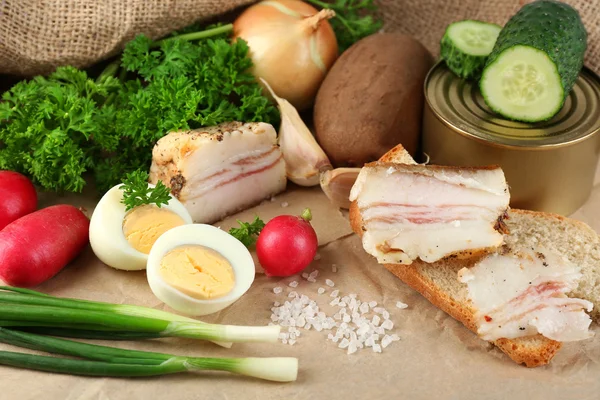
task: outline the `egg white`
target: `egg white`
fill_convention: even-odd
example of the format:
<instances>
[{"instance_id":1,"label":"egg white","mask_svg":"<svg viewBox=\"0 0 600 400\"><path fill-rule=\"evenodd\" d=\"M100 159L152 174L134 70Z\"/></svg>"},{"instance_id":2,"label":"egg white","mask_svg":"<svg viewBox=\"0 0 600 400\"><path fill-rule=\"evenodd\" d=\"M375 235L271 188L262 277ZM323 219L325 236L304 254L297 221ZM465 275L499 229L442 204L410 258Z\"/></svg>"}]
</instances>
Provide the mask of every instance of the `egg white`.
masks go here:
<instances>
[{"instance_id":1,"label":"egg white","mask_svg":"<svg viewBox=\"0 0 600 400\"><path fill-rule=\"evenodd\" d=\"M156 297L175 310L190 316L201 316L217 312L227 307L240 298L250 287L254 280L255 274L255 266L252 256L246 247L238 240L226 232L211 225L201 224L193 224L175 227L159 237L152 248L148 257L147 270L147 278L151 289ZM232 267L235 281L233 289L227 294L217 298L202 300L194 298L182 292L165 282L160 273L161 261L168 252L176 248L189 245L200 245L211 249L219 253L228 260Z\"/></svg>"},{"instance_id":2,"label":"egg white","mask_svg":"<svg viewBox=\"0 0 600 400\"><path fill-rule=\"evenodd\" d=\"M94 253L105 264L113 268L123 270L142 270L146 268L148 256L132 247L127 240L123 231L123 222L126 215L125 206L121 201L124 193L121 189L122 183L110 189L101 199L94 210L90 221L89 234L90 243ZM173 212L182 218L186 224L193 224L192 218L182 203L172 196L168 203L160 207ZM149 183L149 187L155 186Z\"/></svg>"}]
</instances>

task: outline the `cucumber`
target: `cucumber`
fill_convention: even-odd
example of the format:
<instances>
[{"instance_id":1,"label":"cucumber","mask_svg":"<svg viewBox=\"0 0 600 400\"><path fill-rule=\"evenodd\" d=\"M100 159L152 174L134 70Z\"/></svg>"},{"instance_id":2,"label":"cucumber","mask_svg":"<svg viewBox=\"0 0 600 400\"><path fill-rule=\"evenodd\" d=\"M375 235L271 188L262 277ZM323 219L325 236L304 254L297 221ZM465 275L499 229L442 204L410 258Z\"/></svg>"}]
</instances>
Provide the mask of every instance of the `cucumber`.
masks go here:
<instances>
[{"instance_id":1,"label":"cucumber","mask_svg":"<svg viewBox=\"0 0 600 400\"><path fill-rule=\"evenodd\" d=\"M567 4L550 0L539 0L524 6L509 20L500 33L493 50L485 65L480 82L480 89L486 103L492 110L506 118L526 122L536 122L548 120L560 111L581 70L587 45L587 34L577 11Z\"/></svg>"},{"instance_id":2,"label":"cucumber","mask_svg":"<svg viewBox=\"0 0 600 400\"><path fill-rule=\"evenodd\" d=\"M488 56L491 52L498 36L501 30L500 26L494 24L473 20L464 20L450 24L447 28L440 44L440 51L441 57L446 63L450 70L463 79L478 79L485 65Z\"/></svg>"}]
</instances>

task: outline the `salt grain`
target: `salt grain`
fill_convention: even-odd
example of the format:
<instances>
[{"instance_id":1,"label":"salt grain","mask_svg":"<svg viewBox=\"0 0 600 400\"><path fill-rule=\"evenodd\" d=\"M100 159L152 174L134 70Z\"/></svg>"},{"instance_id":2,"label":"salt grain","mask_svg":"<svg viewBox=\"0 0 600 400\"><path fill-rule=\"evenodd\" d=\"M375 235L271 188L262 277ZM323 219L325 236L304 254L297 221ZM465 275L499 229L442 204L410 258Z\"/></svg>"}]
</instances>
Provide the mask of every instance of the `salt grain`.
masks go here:
<instances>
[{"instance_id":1,"label":"salt grain","mask_svg":"<svg viewBox=\"0 0 600 400\"><path fill-rule=\"evenodd\" d=\"M322 294L325 293L325 289L321 287L317 290L318 294Z\"/></svg>"},{"instance_id":2,"label":"salt grain","mask_svg":"<svg viewBox=\"0 0 600 400\"><path fill-rule=\"evenodd\" d=\"M343 349L347 348L350 344L349 340L345 338L339 343L338 347Z\"/></svg>"},{"instance_id":3,"label":"salt grain","mask_svg":"<svg viewBox=\"0 0 600 400\"><path fill-rule=\"evenodd\" d=\"M296 288L298 286L298 282L297 281L293 281L289 283L289 286L293 288Z\"/></svg>"},{"instance_id":4,"label":"salt grain","mask_svg":"<svg viewBox=\"0 0 600 400\"><path fill-rule=\"evenodd\" d=\"M385 348L390 345L393 341L392 337L388 335L384 335L384 336L381 341L381 344L382 348Z\"/></svg>"},{"instance_id":5,"label":"salt grain","mask_svg":"<svg viewBox=\"0 0 600 400\"><path fill-rule=\"evenodd\" d=\"M362 303L359 308L360 312L363 314L368 313L369 311L369 304L367 303Z\"/></svg>"},{"instance_id":6,"label":"salt grain","mask_svg":"<svg viewBox=\"0 0 600 400\"><path fill-rule=\"evenodd\" d=\"M332 297L337 297L339 294L339 290L335 289L337 290L333 290L330 295Z\"/></svg>"},{"instance_id":7,"label":"salt grain","mask_svg":"<svg viewBox=\"0 0 600 400\"><path fill-rule=\"evenodd\" d=\"M307 279L309 276L309 274L305 272L301 274L302 278Z\"/></svg>"},{"instance_id":8,"label":"salt grain","mask_svg":"<svg viewBox=\"0 0 600 400\"><path fill-rule=\"evenodd\" d=\"M375 308L377 306L377 302L375 301L371 301L368 303L370 308Z\"/></svg>"},{"instance_id":9,"label":"salt grain","mask_svg":"<svg viewBox=\"0 0 600 400\"><path fill-rule=\"evenodd\" d=\"M332 272L336 273L337 272L337 268L336 264L332 264Z\"/></svg>"},{"instance_id":10,"label":"salt grain","mask_svg":"<svg viewBox=\"0 0 600 400\"><path fill-rule=\"evenodd\" d=\"M281 205L281 207L285 208L288 207L289 203L287 202L282 202Z\"/></svg>"},{"instance_id":11,"label":"salt grain","mask_svg":"<svg viewBox=\"0 0 600 400\"><path fill-rule=\"evenodd\" d=\"M326 285L330 287L334 287L335 285L333 281L329 279L325 279L327 280L325 281Z\"/></svg>"},{"instance_id":12,"label":"salt grain","mask_svg":"<svg viewBox=\"0 0 600 400\"><path fill-rule=\"evenodd\" d=\"M308 282L315 283L316 281L316 279L312 277L309 276L307 279Z\"/></svg>"},{"instance_id":13,"label":"salt grain","mask_svg":"<svg viewBox=\"0 0 600 400\"><path fill-rule=\"evenodd\" d=\"M379 344L375 344L372 346L373 352L377 353L381 353L382 352L382 348Z\"/></svg>"},{"instance_id":14,"label":"salt grain","mask_svg":"<svg viewBox=\"0 0 600 400\"><path fill-rule=\"evenodd\" d=\"M320 260L321 258L320 254L318 253L316 253L314 259L316 261Z\"/></svg>"},{"instance_id":15,"label":"salt grain","mask_svg":"<svg viewBox=\"0 0 600 400\"><path fill-rule=\"evenodd\" d=\"M317 270L312 271L309 275L309 278L313 278L313 279L317 277L319 275L319 271Z\"/></svg>"},{"instance_id":16,"label":"salt grain","mask_svg":"<svg viewBox=\"0 0 600 400\"><path fill-rule=\"evenodd\" d=\"M273 293L275 294L279 294L281 293L283 289L280 287L277 287L273 288Z\"/></svg>"},{"instance_id":17,"label":"salt grain","mask_svg":"<svg viewBox=\"0 0 600 400\"><path fill-rule=\"evenodd\" d=\"M381 324L382 329L389 330L393 329L394 324L393 323L391 320L387 319Z\"/></svg>"},{"instance_id":18,"label":"salt grain","mask_svg":"<svg viewBox=\"0 0 600 400\"><path fill-rule=\"evenodd\" d=\"M350 345L348 347L347 354L351 354L355 353L358 349L358 348L355 343L350 343Z\"/></svg>"},{"instance_id":19,"label":"salt grain","mask_svg":"<svg viewBox=\"0 0 600 400\"><path fill-rule=\"evenodd\" d=\"M408 305L400 301L397 301L396 303L396 307L400 309L404 309L408 308Z\"/></svg>"},{"instance_id":20,"label":"salt grain","mask_svg":"<svg viewBox=\"0 0 600 400\"><path fill-rule=\"evenodd\" d=\"M378 315L374 315L372 319L372 323L374 326L378 326L380 322L381 319L380 318Z\"/></svg>"}]
</instances>

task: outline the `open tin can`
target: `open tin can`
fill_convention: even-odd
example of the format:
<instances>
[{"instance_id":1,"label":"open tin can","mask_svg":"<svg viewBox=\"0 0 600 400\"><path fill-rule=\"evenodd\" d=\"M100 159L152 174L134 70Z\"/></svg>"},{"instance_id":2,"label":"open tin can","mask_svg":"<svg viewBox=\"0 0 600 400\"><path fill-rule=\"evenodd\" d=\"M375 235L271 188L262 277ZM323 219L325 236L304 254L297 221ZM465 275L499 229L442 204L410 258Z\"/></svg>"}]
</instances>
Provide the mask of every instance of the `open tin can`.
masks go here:
<instances>
[{"instance_id":1,"label":"open tin can","mask_svg":"<svg viewBox=\"0 0 600 400\"><path fill-rule=\"evenodd\" d=\"M549 121L533 124L528 124L505 120L490 110L485 103L476 83L464 81L453 74L443 62L439 62L430 71L425 82L426 105L424 111L422 150L430 157L430 163L439 165L470 166L500 165L504 172L511 191L511 207L569 215L578 209L589 197L593 184L600 148L600 79L588 69L584 68L560 112Z\"/></svg>"}]
</instances>

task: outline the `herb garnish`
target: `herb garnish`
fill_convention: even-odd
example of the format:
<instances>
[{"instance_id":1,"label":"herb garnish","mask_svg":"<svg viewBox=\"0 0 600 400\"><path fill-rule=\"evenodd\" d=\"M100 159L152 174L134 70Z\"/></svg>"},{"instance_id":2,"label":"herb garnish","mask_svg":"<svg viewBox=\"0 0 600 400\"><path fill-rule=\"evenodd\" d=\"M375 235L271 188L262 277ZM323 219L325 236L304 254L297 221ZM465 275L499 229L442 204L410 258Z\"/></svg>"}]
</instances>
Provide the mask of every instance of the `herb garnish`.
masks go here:
<instances>
[{"instance_id":1,"label":"herb garnish","mask_svg":"<svg viewBox=\"0 0 600 400\"><path fill-rule=\"evenodd\" d=\"M340 52L342 52L359 40L380 30L383 24L375 15L377 7L372 0L335 0L331 2L327 2L318 0L307 0L308 2L323 8L328 8L336 11L336 17L329 21L335 33L337 40Z\"/></svg>"},{"instance_id":2,"label":"herb garnish","mask_svg":"<svg viewBox=\"0 0 600 400\"><path fill-rule=\"evenodd\" d=\"M250 247L255 244L258 236L262 229L264 228L265 224L257 215L253 221L254 222L248 223L237 220L237 221L240 226L239 228L231 228L228 233L230 234L243 243L246 247Z\"/></svg>"},{"instance_id":3,"label":"herb garnish","mask_svg":"<svg viewBox=\"0 0 600 400\"><path fill-rule=\"evenodd\" d=\"M168 204L171 197L169 188L164 185L162 181L158 181L154 188L150 187L148 184L148 175L145 171L137 170L126 175L121 189L123 192L123 196L121 201L126 207L126 212L138 206L153 204L160 208L162 204Z\"/></svg>"}]
</instances>

